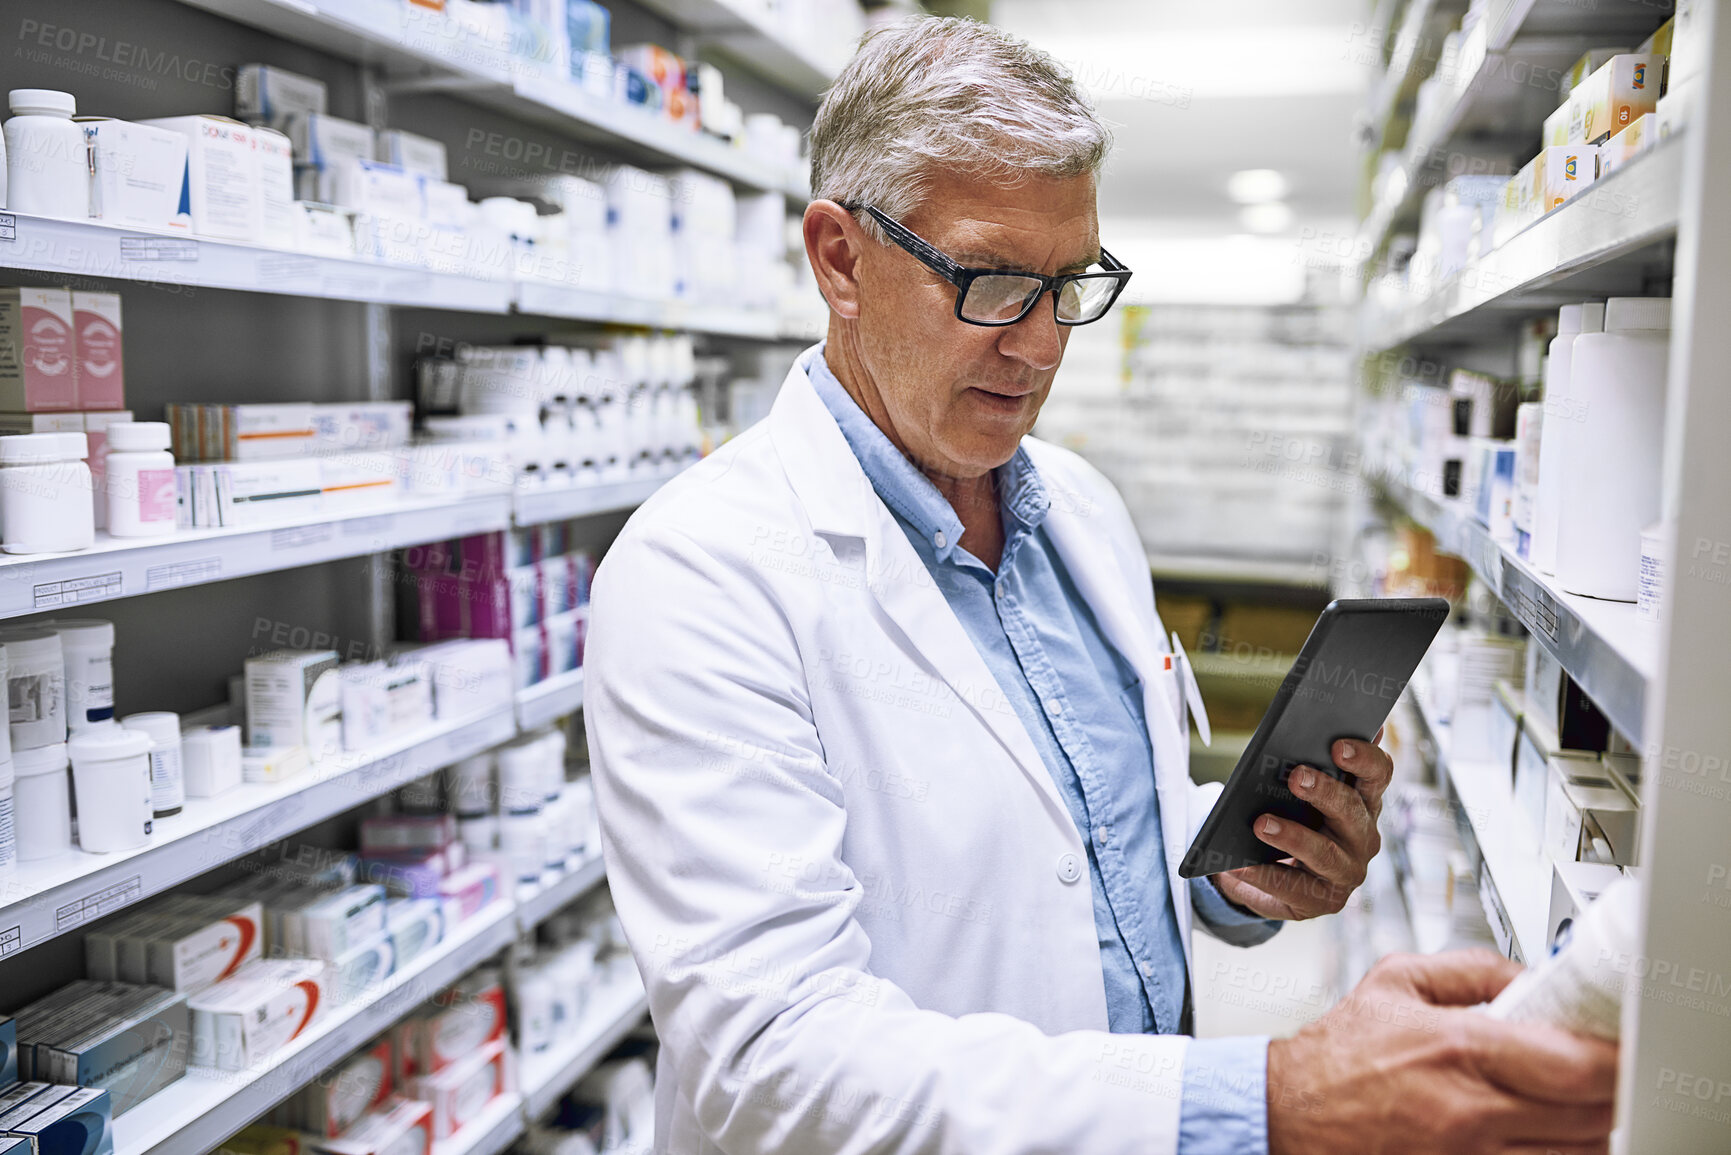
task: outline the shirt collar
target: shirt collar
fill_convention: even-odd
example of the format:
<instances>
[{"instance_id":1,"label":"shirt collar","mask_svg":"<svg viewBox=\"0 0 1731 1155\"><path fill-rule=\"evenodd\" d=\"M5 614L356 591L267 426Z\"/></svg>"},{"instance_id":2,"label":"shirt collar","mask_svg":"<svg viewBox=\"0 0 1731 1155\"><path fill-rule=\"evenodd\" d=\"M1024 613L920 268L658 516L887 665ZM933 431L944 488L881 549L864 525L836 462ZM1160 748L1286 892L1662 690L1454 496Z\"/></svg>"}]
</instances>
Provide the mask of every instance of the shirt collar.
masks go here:
<instances>
[{"instance_id":1,"label":"shirt collar","mask_svg":"<svg viewBox=\"0 0 1731 1155\"><path fill-rule=\"evenodd\" d=\"M929 544L940 562L951 561L964 527L947 500L910 459L903 455L846 391L827 364L824 355L826 343L821 342L801 355L800 365L837 424L878 496ZM1038 472L1023 447L1018 447L1012 459L996 471L1002 511L1007 521L1006 537L1032 530L1042 523L1050 507L1050 497Z\"/></svg>"}]
</instances>

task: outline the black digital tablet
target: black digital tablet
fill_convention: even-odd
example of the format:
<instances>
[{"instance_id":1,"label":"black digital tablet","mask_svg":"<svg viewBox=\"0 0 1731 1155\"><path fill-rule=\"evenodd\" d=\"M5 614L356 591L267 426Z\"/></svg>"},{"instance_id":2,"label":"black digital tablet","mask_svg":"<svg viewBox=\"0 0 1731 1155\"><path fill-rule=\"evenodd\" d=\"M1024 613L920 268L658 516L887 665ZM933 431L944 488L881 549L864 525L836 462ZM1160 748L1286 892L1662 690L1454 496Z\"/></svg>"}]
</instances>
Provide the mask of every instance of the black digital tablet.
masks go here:
<instances>
[{"instance_id":1,"label":"black digital tablet","mask_svg":"<svg viewBox=\"0 0 1731 1155\"><path fill-rule=\"evenodd\" d=\"M1332 744L1340 739L1371 740L1377 734L1448 615L1448 601L1438 598L1338 600L1329 604L1317 621L1221 794L1178 868L1181 877L1194 878L1246 866L1277 862L1289 855L1257 838L1252 825L1260 815L1271 814L1316 829L1323 825L1323 814L1288 790L1286 777L1295 766L1306 765L1343 780L1351 777L1332 763Z\"/></svg>"}]
</instances>

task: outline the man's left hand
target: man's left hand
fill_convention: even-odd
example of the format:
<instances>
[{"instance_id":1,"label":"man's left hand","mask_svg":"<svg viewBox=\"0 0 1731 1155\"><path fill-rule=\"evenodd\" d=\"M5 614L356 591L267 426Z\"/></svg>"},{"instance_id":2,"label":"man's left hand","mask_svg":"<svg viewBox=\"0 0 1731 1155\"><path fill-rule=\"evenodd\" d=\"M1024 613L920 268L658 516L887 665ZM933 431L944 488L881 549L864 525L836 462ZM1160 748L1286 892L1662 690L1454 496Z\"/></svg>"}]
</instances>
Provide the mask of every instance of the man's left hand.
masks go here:
<instances>
[{"instance_id":1,"label":"man's left hand","mask_svg":"<svg viewBox=\"0 0 1731 1155\"><path fill-rule=\"evenodd\" d=\"M1373 743L1339 740L1332 749L1335 765L1353 777L1344 782L1305 766L1292 769L1287 785L1297 797L1313 805L1326 819L1319 831L1269 814L1257 818L1254 829L1261 840L1291 856L1282 863L1242 868L1210 876L1225 898L1265 918L1300 921L1340 911L1353 891L1365 880L1368 863L1381 847L1377 824L1383 794L1392 779L1393 765L1390 756L1374 743L1382 738L1380 730Z\"/></svg>"}]
</instances>

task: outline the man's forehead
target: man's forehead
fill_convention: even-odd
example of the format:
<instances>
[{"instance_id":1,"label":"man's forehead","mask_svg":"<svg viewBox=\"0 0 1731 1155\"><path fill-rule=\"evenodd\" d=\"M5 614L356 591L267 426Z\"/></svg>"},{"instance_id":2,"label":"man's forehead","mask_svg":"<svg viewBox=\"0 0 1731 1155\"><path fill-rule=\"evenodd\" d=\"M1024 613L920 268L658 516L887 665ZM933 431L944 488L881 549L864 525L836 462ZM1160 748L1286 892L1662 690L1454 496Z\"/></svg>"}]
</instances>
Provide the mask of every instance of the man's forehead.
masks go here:
<instances>
[{"instance_id":1,"label":"man's forehead","mask_svg":"<svg viewBox=\"0 0 1731 1155\"><path fill-rule=\"evenodd\" d=\"M938 236L932 239L954 259L964 264L989 265L1042 265L1055 260L1060 267L1091 262L1099 257L1098 217L1090 210L1068 214L1010 212L979 209L948 215L937 224Z\"/></svg>"}]
</instances>

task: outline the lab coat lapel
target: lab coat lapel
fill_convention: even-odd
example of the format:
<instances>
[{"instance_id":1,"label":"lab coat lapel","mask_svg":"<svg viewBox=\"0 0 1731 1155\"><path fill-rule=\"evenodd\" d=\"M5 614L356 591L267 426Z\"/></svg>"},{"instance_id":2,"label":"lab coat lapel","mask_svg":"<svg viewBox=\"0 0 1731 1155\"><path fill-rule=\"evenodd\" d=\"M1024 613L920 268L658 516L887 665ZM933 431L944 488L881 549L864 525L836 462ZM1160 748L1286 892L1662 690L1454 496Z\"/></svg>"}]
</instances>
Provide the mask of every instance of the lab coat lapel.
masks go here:
<instances>
[{"instance_id":1,"label":"lab coat lapel","mask_svg":"<svg viewBox=\"0 0 1731 1155\"><path fill-rule=\"evenodd\" d=\"M837 546L836 538L854 538L863 543L867 586L903 638L903 645L989 728L1042 798L1059 826L1080 840L1058 789L1025 728L917 553L874 490L837 425L797 362L783 384L770 416L771 432L790 480L812 520L814 532Z\"/></svg>"},{"instance_id":2,"label":"lab coat lapel","mask_svg":"<svg viewBox=\"0 0 1731 1155\"><path fill-rule=\"evenodd\" d=\"M1178 876L1177 867L1188 844L1189 762L1188 732L1179 729L1177 704L1182 693L1178 677L1164 669L1164 655L1170 646L1161 635L1157 615L1149 614L1150 621L1135 612L1128 577L1105 536L1103 520L1087 495L1055 492L1045 526L1073 582L1095 615L1107 640L1127 659L1143 682L1144 706L1154 757L1156 791L1160 807L1161 829L1175 916L1189 965L1191 911L1186 881Z\"/></svg>"}]
</instances>

